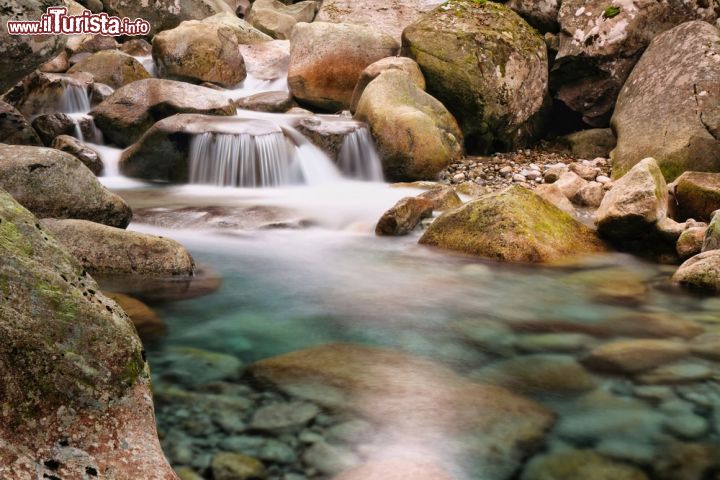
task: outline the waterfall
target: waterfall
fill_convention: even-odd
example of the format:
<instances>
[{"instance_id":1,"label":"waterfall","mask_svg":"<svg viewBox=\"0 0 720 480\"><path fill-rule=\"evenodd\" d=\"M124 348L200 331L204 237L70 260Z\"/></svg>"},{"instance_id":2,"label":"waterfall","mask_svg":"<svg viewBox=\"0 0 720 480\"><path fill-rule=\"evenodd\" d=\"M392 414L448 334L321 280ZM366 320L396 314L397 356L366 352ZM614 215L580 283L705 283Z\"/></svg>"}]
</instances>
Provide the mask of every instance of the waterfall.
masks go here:
<instances>
[{"instance_id":1,"label":"waterfall","mask_svg":"<svg viewBox=\"0 0 720 480\"><path fill-rule=\"evenodd\" d=\"M64 86L64 90L60 98L58 110L63 113L86 113L90 111L91 107L91 102L87 87L86 85L79 85L65 81L63 85Z\"/></svg>"},{"instance_id":2,"label":"waterfall","mask_svg":"<svg viewBox=\"0 0 720 480\"><path fill-rule=\"evenodd\" d=\"M65 114L74 124L75 129L73 136L81 141L85 143L103 144L103 136L101 131L95 126L94 119L89 115L85 113L67 113Z\"/></svg>"},{"instance_id":3,"label":"waterfall","mask_svg":"<svg viewBox=\"0 0 720 480\"><path fill-rule=\"evenodd\" d=\"M255 135L248 133L204 133L194 135L191 141L189 160L189 175L190 183L240 187L271 187L296 184L318 184L340 179L339 173L328 157L293 128L285 125L280 131Z\"/></svg>"},{"instance_id":4,"label":"waterfall","mask_svg":"<svg viewBox=\"0 0 720 480\"><path fill-rule=\"evenodd\" d=\"M384 180L382 164L371 135L368 128L363 126L357 129L345 136L338 158L338 162L341 172L346 175L356 179L381 182Z\"/></svg>"},{"instance_id":5,"label":"waterfall","mask_svg":"<svg viewBox=\"0 0 720 480\"><path fill-rule=\"evenodd\" d=\"M302 179L292 160L291 147L282 132L274 132L256 136L246 133L235 134L207 133L196 135L192 139L189 159L190 165L190 184L208 184L220 186L251 187L266 187L300 183Z\"/></svg>"}]
</instances>

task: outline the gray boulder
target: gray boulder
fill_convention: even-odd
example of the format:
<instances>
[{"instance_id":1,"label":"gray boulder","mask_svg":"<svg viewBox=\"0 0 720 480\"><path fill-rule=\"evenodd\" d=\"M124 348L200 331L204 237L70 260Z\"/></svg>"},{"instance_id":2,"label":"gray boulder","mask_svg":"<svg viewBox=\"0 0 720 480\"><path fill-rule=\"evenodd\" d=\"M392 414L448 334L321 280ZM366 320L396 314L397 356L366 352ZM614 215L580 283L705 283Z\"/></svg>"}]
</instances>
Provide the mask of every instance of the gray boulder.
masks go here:
<instances>
[{"instance_id":1,"label":"gray boulder","mask_svg":"<svg viewBox=\"0 0 720 480\"><path fill-rule=\"evenodd\" d=\"M720 250L710 250L699 254L691 258L681 265L674 275L672 280L681 285L691 288L720 292Z\"/></svg>"},{"instance_id":2,"label":"gray boulder","mask_svg":"<svg viewBox=\"0 0 720 480\"><path fill-rule=\"evenodd\" d=\"M24 116L10 104L0 101L0 143L22 145L42 146L42 143L38 135Z\"/></svg>"},{"instance_id":3,"label":"gray boulder","mask_svg":"<svg viewBox=\"0 0 720 480\"><path fill-rule=\"evenodd\" d=\"M701 0L627 1L616 0L563 0L558 17L560 26L559 47L550 78L551 87L554 97L580 116L589 125L599 127L607 126L620 90L645 48L655 36L684 22L697 19L715 22L720 8L716 2ZM680 71L672 68L667 71Z\"/></svg>"},{"instance_id":4,"label":"gray boulder","mask_svg":"<svg viewBox=\"0 0 720 480\"><path fill-rule=\"evenodd\" d=\"M695 21L685 23L666 32L654 39L629 77L618 99L612 123L618 137L617 145L612 155L614 175L620 176L643 158L651 156L656 159L666 178L671 181L686 171L720 172L720 69L720 30L706 22Z\"/></svg>"},{"instance_id":5,"label":"gray boulder","mask_svg":"<svg viewBox=\"0 0 720 480\"><path fill-rule=\"evenodd\" d=\"M12 146L0 144L0 187L8 192L22 205L40 218L67 218L84 219L117 227L124 228L129 224L132 214L130 207L118 196L105 189L92 172L76 158L69 154L55 149L27 146Z\"/></svg>"}]
</instances>

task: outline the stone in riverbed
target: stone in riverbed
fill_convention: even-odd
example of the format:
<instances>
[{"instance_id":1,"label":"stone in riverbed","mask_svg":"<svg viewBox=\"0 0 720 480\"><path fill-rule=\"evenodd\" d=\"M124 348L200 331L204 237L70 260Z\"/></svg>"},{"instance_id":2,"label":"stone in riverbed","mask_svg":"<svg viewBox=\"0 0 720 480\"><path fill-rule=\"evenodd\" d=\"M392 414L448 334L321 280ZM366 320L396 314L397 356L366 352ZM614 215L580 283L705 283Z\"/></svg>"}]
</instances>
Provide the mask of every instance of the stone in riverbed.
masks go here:
<instances>
[{"instance_id":1,"label":"stone in riverbed","mask_svg":"<svg viewBox=\"0 0 720 480\"><path fill-rule=\"evenodd\" d=\"M687 287L703 290L716 291L720 291L720 250L711 250L699 254L691 258L681 265L673 277L673 281Z\"/></svg>"},{"instance_id":2,"label":"stone in riverbed","mask_svg":"<svg viewBox=\"0 0 720 480\"><path fill-rule=\"evenodd\" d=\"M253 416L249 426L253 429L258 430L271 432L277 434L302 430L301 429L320 413L319 407L311 403L299 401L294 401L287 403L273 403L265 405L257 410Z\"/></svg>"},{"instance_id":3,"label":"stone in riverbed","mask_svg":"<svg viewBox=\"0 0 720 480\"><path fill-rule=\"evenodd\" d=\"M503 261L516 262L550 262L564 260L572 256L599 253L605 248L593 231L530 190L519 186L513 186L503 191L481 197L454 210L444 213L432 223L420 240L421 244L450 249Z\"/></svg>"},{"instance_id":4,"label":"stone in riverbed","mask_svg":"<svg viewBox=\"0 0 720 480\"><path fill-rule=\"evenodd\" d=\"M169 239L125 230L82 220L60 220L46 219L41 222L91 273L126 275L155 276L191 276L194 270L194 262L187 250L178 243Z\"/></svg>"},{"instance_id":5,"label":"stone in riverbed","mask_svg":"<svg viewBox=\"0 0 720 480\"><path fill-rule=\"evenodd\" d=\"M292 33L288 82L292 94L299 101L329 111L348 109L351 103L354 89L363 70L371 64L383 58L396 55L400 47L393 38L372 28L355 25L315 22L297 24Z\"/></svg>"},{"instance_id":6,"label":"stone in riverbed","mask_svg":"<svg viewBox=\"0 0 720 480\"><path fill-rule=\"evenodd\" d=\"M674 197L676 204L675 211L678 220L684 220L690 218L705 222L709 222L714 212L720 209L720 173L689 172L685 172L673 182L670 186L674 193Z\"/></svg>"},{"instance_id":7,"label":"stone in riverbed","mask_svg":"<svg viewBox=\"0 0 720 480\"><path fill-rule=\"evenodd\" d=\"M589 159L601 157L602 158L609 158L612 150L616 144L616 139L611 129L606 128L593 129L583 130L566 135L553 140L549 143L548 150L568 154L576 158L582 158Z\"/></svg>"},{"instance_id":8,"label":"stone in riverbed","mask_svg":"<svg viewBox=\"0 0 720 480\"><path fill-rule=\"evenodd\" d=\"M446 186L440 186L436 188L432 188L418 196L420 198L430 200L433 205L433 210L440 211L450 210L460 206L463 202L453 188Z\"/></svg>"},{"instance_id":9,"label":"stone in riverbed","mask_svg":"<svg viewBox=\"0 0 720 480\"><path fill-rule=\"evenodd\" d=\"M26 77L3 95L3 100L12 105L24 116L29 119L33 119L38 115L55 112L59 110L66 109L74 105L66 103L65 92L71 87L79 93L83 91L87 92L93 105L99 100L93 94L96 86L92 76L88 73L60 74L41 73L36 71Z\"/></svg>"},{"instance_id":10,"label":"stone in riverbed","mask_svg":"<svg viewBox=\"0 0 720 480\"><path fill-rule=\"evenodd\" d=\"M673 340L634 339L632 340L619 340L601 345L592 350L583 360L584 364L593 369L597 370L624 373L638 373L652 369L687 357L690 353L687 345Z\"/></svg>"},{"instance_id":11,"label":"stone in riverbed","mask_svg":"<svg viewBox=\"0 0 720 480\"><path fill-rule=\"evenodd\" d=\"M92 74L95 82L105 84L115 89L138 80L152 77L145 69L141 63L133 57L129 55L116 50L105 50L93 54L77 63L67 71L70 73L86 72Z\"/></svg>"},{"instance_id":12,"label":"stone in riverbed","mask_svg":"<svg viewBox=\"0 0 720 480\"><path fill-rule=\"evenodd\" d=\"M580 189L572 199L578 205L592 208L596 208L600 206L605 194L604 186L600 183L595 181L590 181Z\"/></svg>"},{"instance_id":13,"label":"stone in riverbed","mask_svg":"<svg viewBox=\"0 0 720 480\"><path fill-rule=\"evenodd\" d=\"M536 403L499 387L470 382L442 366L397 351L349 344L330 344L302 350L260 361L249 367L249 373L254 380L273 386L291 395L313 401L327 407L352 411L374 424L382 427L383 431L399 441L386 447L404 448L403 438L412 438L413 446L425 445L429 448L437 447L437 439L449 435L478 439L454 447L474 457L479 468L492 478L506 478L514 472L521 457L538 446L553 421L552 414Z\"/></svg>"},{"instance_id":14,"label":"stone in riverbed","mask_svg":"<svg viewBox=\"0 0 720 480\"><path fill-rule=\"evenodd\" d=\"M176 80L195 82L211 82L229 88L238 84L247 77L245 63L234 32L232 28L221 23L193 21L184 21L175 29L163 31L153 38L153 57L160 77Z\"/></svg>"},{"instance_id":15,"label":"stone in riverbed","mask_svg":"<svg viewBox=\"0 0 720 480\"><path fill-rule=\"evenodd\" d=\"M556 183L542 184L535 189L536 194L551 203L564 212L572 215L576 211L571 201L565 195L560 187Z\"/></svg>"},{"instance_id":16,"label":"stone in riverbed","mask_svg":"<svg viewBox=\"0 0 720 480\"><path fill-rule=\"evenodd\" d=\"M104 292L105 295L113 300L127 313L141 338L146 339L155 338L163 335L166 330L166 326L155 311L141 301L126 295L119 293L110 293Z\"/></svg>"},{"instance_id":17,"label":"stone in riverbed","mask_svg":"<svg viewBox=\"0 0 720 480\"><path fill-rule=\"evenodd\" d=\"M223 12L203 19L203 23L219 23L231 28L236 38L238 43L241 47L259 44L272 41L272 37L255 28L245 20L231 13Z\"/></svg>"},{"instance_id":18,"label":"stone in riverbed","mask_svg":"<svg viewBox=\"0 0 720 480\"><path fill-rule=\"evenodd\" d=\"M10 146L0 144L0 187L6 190L20 203L41 218L73 218L93 221L123 228L128 225L132 217L131 209L121 198L105 189L92 172L76 158L69 154L53 149L28 146Z\"/></svg>"},{"instance_id":19,"label":"stone in riverbed","mask_svg":"<svg viewBox=\"0 0 720 480\"><path fill-rule=\"evenodd\" d=\"M663 249L666 242L662 242L658 230L658 223L667 217L668 194L667 186L655 159L647 158L640 162L614 184L613 188L606 194L595 216L599 234L625 248L646 250L654 248ZM675 251L673 242L672 250Z\"/></svg>"},{"instance_id":20,"label":"stone in riverbed","mask_svg":"<svg viewBox=\"0 0 720 480\"><path fill-rule=\"evenodd\" d=\"M448 480L452 480L456 478L454 475L447 471L440 465L434 463L425 458L417 458L413 457L407 458L396 457L396 458L379 459L371 460L356 467L346 471L335 477L334 480Z\"/></svg>"},{"instance_id":21,"label":"stone in riverbed","mask_svg":"<svg viewBox=\"0 0 720 480\"><path fill-rule=\"evenodd\" d=\"M220 448L225 450L244 453L264 461L283 464L291 464L297 461L297 457L296 452L287 444L273 438L249 436L230 436L220 442Z\"/></svg>"},{"instance_id":22,"label":"stone in riverbed","mask_svg":"<svg viewBox=\"0 0 720 480\"><path fill-rule=\"evenodd\" d=\"M287 92L281 91L274 92L264 92L242 98L236 102L237 107L242 109L254 111L276 113L282 113L286 112L297 105L292 96Z\"/></svg>"},{"instance_id":23,"label":"stone in riverbed","mask_svg":"<svg viewBox=\"0 0 720 480\"><path fill-rule=\"evenodd\" d=\"M189 387L205 385L212 382L227 380L236 380L240 374L243 365L241 361L234 356L190 347L172 347L167 349L163 357L156 360L157 368L163 372L163 377L172 379L176 383Z\"/></svg>"},{"instance_id":24,"label":"stone in riverbed","mask_svg":"<svg viewBox=\"0 0 720 480\"><path fill-rule=\"evenodd\" d=\"M96 283L31 214L4 192L0 191L0 281L5 296L0 304L0 328L3 340L0 350L0 361L4 374L3 388L0 392L0 404L13 406L5 409L0 427L0 478L86 478L89 471L102 472L106 478L150 478L172 480L176 478L163 456L156 434L148 373L142 346L126 314L111 300L101 294Z\"/></svg>"},{"instance_id":25,"label":"stone in riverbed","mask_svg":"<svg viewBox=\"0 0 720 480\"><path fill-rule=\"evenodd\" d=\"M720 33L714 25L701 21L691 21L656 36L628 78L617 101L612 120L613 129L618 134L618 143L612 155L614 176L622 175L642 159L651 156L655 158L667 180L671 181L686 171L720 172L720 61ZM692 3L701 3L692 1L682 8L690 8Z\"/></svg>"},{"instance_id":26,"label":"stone in riverbed","mask_svg":"<svg viewBox=\"0 0 720 480\"><path fill-rule=\"evenodd\" d=\"M328 444L322 440L308 448L303 455L303 461L311 467L326 475L332 476L337 475L356 466L360 463L360 458L350 450Z\"/></svg>"},{"instance_id":27,"label":"stone in riverbed","mask_svg":"<svg viewBox=\"0 0 720 480\"><path fill-rule=\"evenodd\" d=\"M144 79L125 86L117 90L91 112L97 126L108 140L122 147L126 147L138 140L155 122L178 113L198 113L222 116L231 116L236 114L236 107L221 93L211 89L170 80L158 79Z\"/></svg>"},{"instance_id":28,"label":"stone in riverbed","mask_svg":"<svg viewBox=\"0 0 720 480\"><path fill-rule=\"evenodd\" d=\"M221 452L214 455L211 466L212 473L215 480L261 480L267 478L267 473L263 464L259 460L237 453Z\"/></svg>"},{"instance_id":29,"label":"stone in riverbed","mask_svg":"<svg viewBox=\"0 0 720 480\"><path fill-rule=\"evenodd\" d=\"M0 100L0 143L15 145L20 145L41 146L43 145L38 135L24 116L16 109L12 105Z\"/></svg>"},{"instance_id":30,"label":"stone in riverbed","mask_svg":"<svg viewBox=\"0 0 720 480\"><path fill-rule=\"evenodd\" d=\"M707 227L691 227L682 232L676 244L676 250L680 259L684 261L702 252L703 244Z\"/></svg>"},{"instance_id":31,"label":"stone in riverbed","mask_svg":"<svg viewBox=\"0 0 720 480\"><path fill-rule=\"evenodd\" d=\"M79 140L69 135L59 135L53 140L51 148L71 154L79 160L97 176L100 176L104 168L103 163L98 154Z\"/></svg>"},{"instance_id":32,"label":"stone in riverbed","mask_svg":"<svg viewBox=\"0 0 720 480\"><path fill-rule=\"evenodd\" d=\"M540 455L531 459L522 473L521 480L648 480L646 474L641 470L629 465L613 461L590 450L564 450L556 452Z\"/></svg>"},{"instance_id":33,"label":"stone in riverbed","mask_svg":"<svg viewBox=\"0 0 720 480\"><path fill-rule=\"evenodd\" d=\"M702 252L720 249L720 210L714 211L714 213L704 235L702 247Z\"/></svg>"},{"instance_id":34,"label":"stone in riverbed","mask_svg":"<svg viewBox=\"0 0 720 480\"><path fill-rule=\"evenodd\" d=\"M417 63L411 59L404 57L389 57L377 61L370 65L362 71L354 90L350 107L350 111L354 113L360 100L361 96L368 84L376 78L383 72L387 70L399 70L407 74L419 89L425 90L426 86L424 77Z\"/></svg>"},{"instance_id":35,"label":"stone in riverbed","mask_svg":"<svg viewBox=\"0 0 720 480\"><path fill-rule=\"evenodd\" d=\"M432 217L433 207L433 202L428 199L417 197L406 197L401 200L381 217L376 226L375 233L380 236L400 236L409 234L420 222L424 218Z\"/></svg>"},{"instance_id":36,"label":"stone in riverbed","mask_svg":"<svg viewBox=\"0 0 720 480\"><path fill-rule=\"evenodd\" d=\"M528 394L575 394L594 389L597 385L596 380L571 356L555 354L537 354L521 356L498 362L473 373L473 378L482 382L502 386L516 392Z\"/></svg>"},{"instance_id":37,"label":"stone in riverbed","mask_svg":"<svg viewBox=\"0 0 720 480\"><path fill-rule=\"evenodd\" d=\"M386 176L391 180L400 181L429 180L434 179L442 169L462 155L462 134L454 118L440 102L417 87L410 77L402 71L391 69L383 72L365 88L357 107L355 118L368 124L376 142Z\"/></svg>"},{"instance_id":38,"label":"stone in riverbed","mask_svg":"<svg viewBox=\"0 0 720 480\"><path fill-rule=\"evenodd\" d=\"M659 384L668 385L694 383L700 382L712 378L713 372L711 368L704 364L692 362L683 362L668 365L664 365L636 376L636 381L642 384L654 385Z\"/></svg>"},{"instance_id":39,"label":"stone in riverbed","mask_svg":"<svg viewBox=\"0 0 720 480\"><path fill-rule=\"evenodd\" d=\"M561 174L556 181L552 184L557 186L567 198L571 200L589 183L574 172L568 171Z\"/></svg>"},{"instance_id":40,"label":"stone in riverbed","mask_svg":"<svg viewBox=\"0 0 720 480\"><path fill-rule=\"evenodd\" d=\"M254 27L273 38L282 40L290 38L291 33L295 25L302 22L309 23L313 21L318 7L318 2L311 0L300 1L293 4L286 4L278 0L255 0L246 17L247 21L251 23Z\"/></svg>"},{"instance_id":41,"label":"stone in riverbed","mask_svg":"<svg viewBox=\"0 0 720 480\"><path fill-rule=\"evenodd\" d=\"M513 11L498 3L467 0L451 0L422 17L403 31L403 53L419 63L426 80L428 92L442 102L457 119L463 132L468 150L484 152L521 147L538 135L543 108L548 98L548 70L547 49L542 37Z\"/></svg>"},{"instance_id":42,"label":"stone in riverbed","mask_svg":"<svg viewBox=\"0 0 720 480\"><path fill-rule=\"evenodd\" d=\"M720 360L720 333L707 333L694 338L690 345L691 350L694 355L712 360Z\"/></svg>"}]
</instances>

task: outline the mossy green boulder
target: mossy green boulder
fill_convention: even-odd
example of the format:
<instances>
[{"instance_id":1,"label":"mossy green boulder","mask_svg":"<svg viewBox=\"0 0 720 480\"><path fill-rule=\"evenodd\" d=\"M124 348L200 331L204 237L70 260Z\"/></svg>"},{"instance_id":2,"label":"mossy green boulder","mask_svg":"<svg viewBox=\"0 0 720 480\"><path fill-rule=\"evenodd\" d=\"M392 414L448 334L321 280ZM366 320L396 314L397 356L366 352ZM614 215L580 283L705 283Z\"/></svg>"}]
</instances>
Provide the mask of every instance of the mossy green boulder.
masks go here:
<instances>
[{"instance_id":1,"label":"mossy green boulder","mask_svg":"<svg viewBox=\"0 0 720 480\"><path fill-rule=\"evenodd\" d=\"M576 256L602 252L604 247L594 231L578 222L572 217L525 187L514 186L502 191L486 195L442 215L432 223L420 240L421 244L443 248L506 262L540 263L562 261Z\"/></svg>"},{"instance_id":2,"label":"mossy green boulder","mask_svg":"<svg viewBox=\"0 0 720 480\"><path fill-rule=\"evenodd\" d=\"M403 31L403 53L419 63L427 82L428 92L442 102L457 118L465 136L466 146L472 151L492 151L522 146L536 135L541 114L548 92L548 64L547 49L542 37L513 11L503 5L488 1L450 0L425 15Z\"/></svg>"},{"instance_id":3,"label":"mossy green boulder","mask_svg":"<svg viewBox=\"0 0 720 480\"><path fill-rule=\"evenodd\" d=\"M374 80L367 85L358 103L355 118L368 124L381 156L386 177L394 181L434 180L439 172L453 161L462 156L462 133L451 113L437 100L419 88L411 77L405 72L393 69L384 71Z\"/></svg>"},{"instance_id":4,"label":"mossy green boulder","mask_svg":"<svg viewBox=\"0 0 720 480\"><path fill-rule=\"evenodd\" d=\"M117 50L103 50L83 59L71 67L68 73L86 72L92 74L95 81L101 83L108 85L114 89L120 88L125 85L141 79L151 78L151 76L146 70L140 62L133 57Z\"/></svg>"},{"instance_id":5,"label":"mossy green boulder","mask_svg":"<svg viewBox=\"0 0 720 480\"><path fill-rule=\"evenodd\" d=\"M149 378L142 345L128 317L113 301L101 294L97 285L82 267L31 214L4 191L0 190L0 359L3 379L0 395L0 439L0 478L33 478L40 477L85 478L87 468L109 473L105 478L175 478L162 455L156 435L149 389ZM48 469L58 457L64 460L54 472Z\"/></svg>"}]
</instances>

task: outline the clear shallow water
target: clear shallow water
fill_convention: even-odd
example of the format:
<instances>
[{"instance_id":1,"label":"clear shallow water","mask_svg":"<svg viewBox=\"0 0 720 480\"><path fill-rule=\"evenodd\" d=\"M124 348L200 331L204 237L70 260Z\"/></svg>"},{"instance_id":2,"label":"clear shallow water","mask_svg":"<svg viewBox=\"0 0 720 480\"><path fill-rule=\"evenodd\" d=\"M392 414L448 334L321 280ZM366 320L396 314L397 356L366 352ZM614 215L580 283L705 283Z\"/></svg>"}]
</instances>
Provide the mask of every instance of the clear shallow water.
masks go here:
<instances>
[{"instance_id":1,"label":"clear shallow water","mask_svg":"<svg viewBox=\"0 0 720 480\"><path fill-rule=\"evenodd\" d=\"M208 296L154 306L168 326L167 336L147 345L158 391L175 387L198 395L217 394L219 386L190 385L176 378L178 347L191 347L232 356L247 364L304 348L339 342L385 347L416 355L450 367L465 379L502 385L552 409L558 417L540 452L555 453L588 449L654 478L713 478L681 476L661 462L672 451L681 452L688 445L702 445L711 459L720 449L720 371L716 362L693 356L667 363L680 366L671 378L648 385L629 374L597 372L578 363L595 347L619 339L689 337L681 327L692 326L708 332L720 332L720 300L679 291L668 282L673 269L646 263L625 255L613 254L587 259L583 264L558 267L517 266L487 262L417 246L417 236L395 239L376 238L372 233L375 219L396 200L415 191L388 188L384 185L348 182L320 187L267 190L226 190L194 186L154 191L151 195L124 192L134 206L258 205L289 208L315 226L304 229L236 231L169 230L135 223L131 228L172 237L189 248L198 263L216 272L223 280L220 290ZM190 464L201 473L211 461L211 453L226 450L269 456L246 443L259 435L295 450L299 458L262 458L271 469L271 478L283 478L290 471L312 478L330 478L305 457L308 447L299 437L328 432L319 417L294 435L243 430L240 436L211 422L197 426L198 417L229 414L201 395L190 409L176 396L159 393L158 418L168 454L175 466ZM523 479L540 479L518 460L494 461L496 468L479 460L468 463L458 453L447 454L440 445L486 443L493 434L480 433L473 439L446 437L430 443L389 440L378 434L368 456L399 449L427 459L442 449L444 466L457 478L481 479L510 478L526 469ZM265 398L262 393L231 389L228 384L245 386L245 380L226 378L220 391L232 398ZM353 445L356 462L363 461L363 448ZM194 423L174 417L179 410L194 419ZM286 401L272 396L255 403ZM325 459L342 455L334 451L324 454ZM693 340L676 338L677 342L688 346ZM421 425L412 438L425 436ZM387 381L403 382L402 374Z\"/></svg>"}]
</instances>

